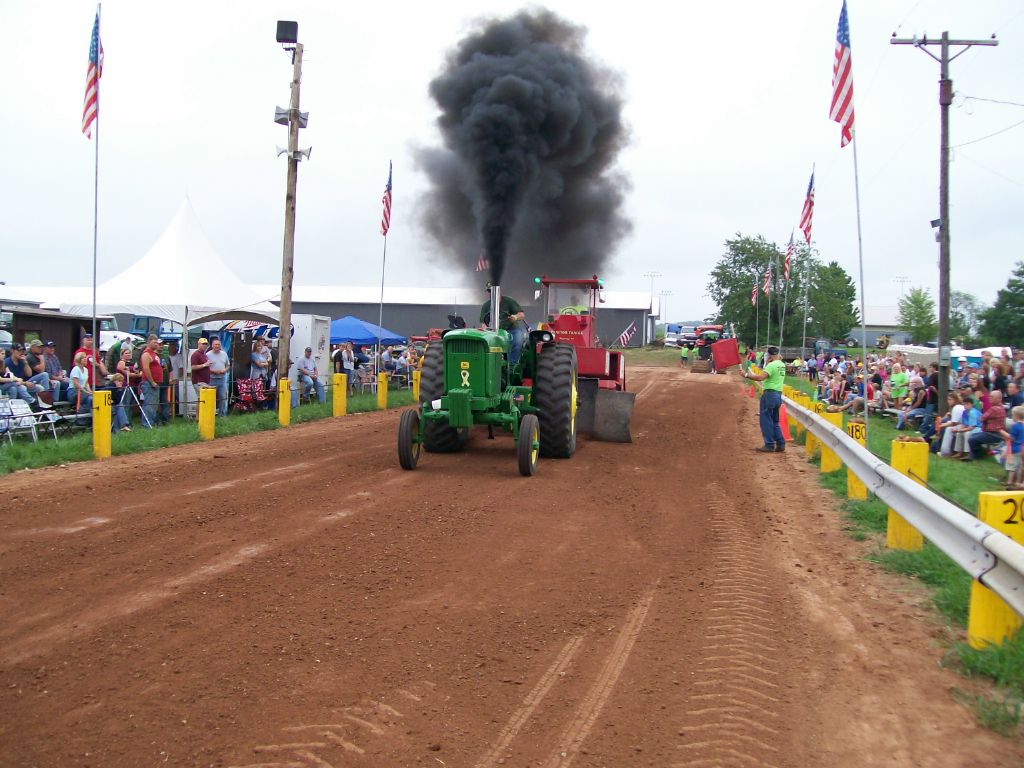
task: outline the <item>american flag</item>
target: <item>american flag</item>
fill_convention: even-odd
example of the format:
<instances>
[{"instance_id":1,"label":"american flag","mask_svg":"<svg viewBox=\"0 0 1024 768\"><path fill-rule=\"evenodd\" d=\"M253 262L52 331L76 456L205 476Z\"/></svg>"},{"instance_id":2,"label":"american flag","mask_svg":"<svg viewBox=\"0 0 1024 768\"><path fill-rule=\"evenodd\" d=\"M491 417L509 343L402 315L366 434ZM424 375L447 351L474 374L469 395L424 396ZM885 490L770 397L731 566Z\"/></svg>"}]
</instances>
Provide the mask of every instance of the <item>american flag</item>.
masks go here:
<instances>
[{"instance_id":1,"label":"american flag","mask_svg":"<svg viewBox=\"0 0 1024 768\"><path fill-rule=\"evenodd\" d=\"M850 143L853 137L854 119L852 68L849 28L846 2L844 0L838 25L833 72L833 93L830 114L830 119L840 124L842 130L841 147Z\"/></svg>"},{"instance_id":2,"label":"american flag","mask_svg":"<svg viewBox=\"0 0 1024 768\"><path fill-rule=\"evenodd\" d=\"M384 194L382 198L383 209L381 225L381 234L386 237L390 227L390 222L392 199L392 165L389 161L389 174L387 183Z\"/></svg>"},{"instance_id":3,"label":"american flag","mask_svg":"<svg viewBox=\"0 0 1024 768\"><path fill-rule=\"evenodd\" d=\"M811 176L803 208L799 225L805 236L807 243L811 243L812 222L814 203L814 171Z\"/></svg>"},{"instance_id":4,"label":"american flag","mask_svg":"<svg viewBox=\"0 0 1024 768\"><path fill-rule=\"evenodd\" d=\"M758 287L756 277L755 278L751 294L751 304L755 306L757 305Z\"/></svg>"},{"instance_id":5,"label":"american flag","mask_svg":"<svg viewBox=\"0 0 1024 768\"><path fill-rule=\"evenodd\" d=\"M768 295L771 289L772 284L771 269L771 265L769 265L764 275L764 279L762 289L765 295Z\"/></svg>"},{"instance_id":6,"label":"american flag","mask_svg":"<svg viewBox=\"0 0 1024 768\"><path fill-rule=\"evenodd\" d=\"M97 13L92 31L87 72L87 84L84 102L82 132L91 140L91 125L98 116L99 82L102 72L104 54L100 36L100 22L99 13Z\"/></svg>"},{"instance_id":7,"label":"american flag","mask_svg":"<svg viewBox=\"0 0 1024 768\"><path fill-rule=\"evenodd\" d=\"M791 235L786 250L784 264L784 280L788 282L790 279L790 273L791 259L795 252L795 248L793 236L793 232L791 230Z\"/></svg>"},{"instance_id":8,"label":"american flag","mask_svg":"<svg viewBox=\"0 0 1024 768\"><path fill-rule=\"evenodd\" d=\"M485 271L489 269L489 264L483 252L481 252L476 265L476 272L481 272Z\"/></svg>"},{"instance_id":9,"label":"american flag","mask_svg":"<svg viewBox=\"0 0 1024 768\"><path fill-rule=\"evenodd\" d=\"M618 342L621 347L626 347L637 331L635 320L619 335Z\"/></svg>"}]
</instances>

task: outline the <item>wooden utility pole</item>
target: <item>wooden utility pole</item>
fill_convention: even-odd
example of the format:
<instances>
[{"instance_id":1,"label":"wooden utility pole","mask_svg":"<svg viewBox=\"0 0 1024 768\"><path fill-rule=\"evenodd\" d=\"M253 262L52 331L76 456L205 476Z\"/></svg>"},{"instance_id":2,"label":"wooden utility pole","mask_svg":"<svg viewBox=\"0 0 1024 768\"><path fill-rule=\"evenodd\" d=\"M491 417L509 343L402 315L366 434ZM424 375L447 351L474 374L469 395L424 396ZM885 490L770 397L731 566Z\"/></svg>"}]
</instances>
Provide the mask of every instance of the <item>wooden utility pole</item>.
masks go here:
<instances>
[{"instance_id":1,"label":"wooden utility pole","mask_svg":"<svg viewBox=\"0 0 1024 768\"><path fill-rule=\"evenodd\" d=\"M288 161L281 287L280 316L278 340L278 357L277 376L279 382L288 376L290 357L290 335L294 253L297 173L299 160L298 141L300 122L300 91L303 44L296 43L293 52L293 73L289 112Z\"/></svg>"},{"instance_id":2,"label":"wooden utility pole","mask_svg":"<svg viewBox=\"0 0 1024 768\"><path fill-rule=\"evenodd\" d=\"M974 45L989 46L999 45L994 34L990 40L964 40L950 39L946 30L938 40L920 39L899 39L894 36L889 42L894 45L913 45L940 63L939 99L940 109L940 153L939 224L937 236L940 248L939 263L939 328L938 345L939 381L937 411L941 414L946 405L951 359L949 331L950 297L949 157L949 109L953 95L952 81L949 76L949 63ZM937 56L928 50L927 46L938 46L941 54ZM950 55L950 47L961 48L954 55Z\"/></svg>"}]
</instances>

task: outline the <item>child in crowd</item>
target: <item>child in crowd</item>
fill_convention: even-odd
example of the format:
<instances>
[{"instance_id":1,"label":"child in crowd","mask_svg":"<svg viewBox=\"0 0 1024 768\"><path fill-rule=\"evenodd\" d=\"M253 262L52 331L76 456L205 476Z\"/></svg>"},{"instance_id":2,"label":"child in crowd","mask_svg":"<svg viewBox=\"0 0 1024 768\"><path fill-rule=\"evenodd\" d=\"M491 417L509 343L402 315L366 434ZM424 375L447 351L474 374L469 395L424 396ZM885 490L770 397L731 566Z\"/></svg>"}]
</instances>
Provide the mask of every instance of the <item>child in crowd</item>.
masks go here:
<instances>
[{"instance_id":1,"label":"child in crowd","mask_svg":"<svg viewBox=\"0 0 1024 768\"><path fill-rule=\"evenodd\" d=\"M1022 467L1022 448L1024 448L1024 405L1019 405L1011 408L1011 416L1012 420L1008 432L1003 433L1008 440L1007 453L1004 467L1007 472L1006 488L1010 490L1024 490L1024 467Z\"/></svg>"}]
</instances>

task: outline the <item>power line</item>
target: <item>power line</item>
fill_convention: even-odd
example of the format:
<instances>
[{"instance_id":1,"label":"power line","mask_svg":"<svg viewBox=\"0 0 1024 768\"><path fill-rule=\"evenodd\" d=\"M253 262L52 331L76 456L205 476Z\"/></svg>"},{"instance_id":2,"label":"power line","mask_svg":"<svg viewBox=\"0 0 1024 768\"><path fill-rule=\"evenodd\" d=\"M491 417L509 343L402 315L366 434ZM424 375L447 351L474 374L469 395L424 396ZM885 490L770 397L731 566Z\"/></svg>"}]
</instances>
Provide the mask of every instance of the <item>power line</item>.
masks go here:
<instances>
[{"instance_id":1,"label":"power line","mask_svg":"<svg viewBox=\"0 0 1024 768\"><path fill-rule=\"evenodd\" d=\"M968 96L956 94L965 101L972 100L1013 106L1024 107L1024 103L978 97Z\"/></svg>"},{"instance_id":2,"label":"power line","mask_svg":"<svg viewBox=\"0 0 1024 768\"><path fill-rule=\"evenodd\" d=\"M1018 186L1024 187L1024 183L1011 178L1001 173L978 161L974 158L962 152L957 153L957 157L965 159L994 175L1008 182Z\"/></svg>"},{"instance_id":3,"label":"power line","mask_svg":"<svg viewBox=\"0 0 1024 768\"><path fill-rule=\"evenodd\" d=\"M1021 125L1024 125L1024 119L995 132L978 138L973 140L956 145L951 146L950 149L955 149L970 145L988 139L1006 132Z\"/></svg>"}]
</instances>

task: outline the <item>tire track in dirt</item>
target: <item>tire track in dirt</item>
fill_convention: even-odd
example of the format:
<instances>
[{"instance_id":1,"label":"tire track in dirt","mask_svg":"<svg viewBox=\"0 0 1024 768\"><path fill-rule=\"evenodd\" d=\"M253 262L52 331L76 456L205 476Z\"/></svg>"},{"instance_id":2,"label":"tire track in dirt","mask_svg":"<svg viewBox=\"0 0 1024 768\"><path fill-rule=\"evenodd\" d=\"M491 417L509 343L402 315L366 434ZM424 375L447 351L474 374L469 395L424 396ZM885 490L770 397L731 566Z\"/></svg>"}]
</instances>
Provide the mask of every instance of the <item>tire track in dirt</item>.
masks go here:
<instances>
[{"instance_id":1,"label":"tire track in dirt","mask_svg":"<svg viewBox=\"0 0 1024 768\"><path fill-rule=\"evenodd\" d=\"M281 741L252 746L251 751L256 757L257 762L231 762L228 768L336 768L340 766L366 765L375 766L390 763L378 757L383 749L406 741L409 731L405 722L406 715L394 707L381 701L366 699L361 705L333 710L340 722L295 724L280 728ZM435 699L436 684L426 679L392 691L394 696L401 696L419 705L430 703ZM284 761L268 762L263 758L268 755L283 755Z\"/></svg>"},{"instance_id":2,"label":"tire track in dirt","mask_svg":"<svg viewBox=\"0 0 1024 768\"><path fill-rule=\"evenodd\" d=\"M776 615L771 609L770 577L765 559L735 500L729 499L718 483L712 482L705 488L709 513L708 526L716 541L711 554L710 593L702 629L704 639L696 665L697 678L688 694L680 732L688 739L679 746L680 760L673 764L679 768L701 768L741 766L777 768L780 763L780 736L788 725L780 716L782 701L780 673L783 669L780 629Z\"/></svg>"},{"instance_id":3,"label":"tire track in dirt","mask_svg":"<svg viewBox=\"0 0 1024 768\"><path fill-rule=\"evenodd\" d=\"M654 597L653 587L630 612L601 671L558 742L560 746L556 750L544 764L545 768L567 768L575 759L612 692L639 636Z\"/></svg>"},{"instance_id":4,"label":"tire track in dirt","mask_svg":"<svg viewBox=\"0 0 1024 768\"><path fill-rule=\"evenodd\" d=\"M476 768L490 768L499 763L509 746L522 728L529 720L550 690L564 672L583 642L583 636L575 636L568 641L524 700L522 705L514 711L507 724L499 734L498 739L492 747L476 764Z\"/></svg>"}]
</instances>

